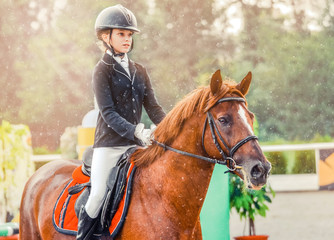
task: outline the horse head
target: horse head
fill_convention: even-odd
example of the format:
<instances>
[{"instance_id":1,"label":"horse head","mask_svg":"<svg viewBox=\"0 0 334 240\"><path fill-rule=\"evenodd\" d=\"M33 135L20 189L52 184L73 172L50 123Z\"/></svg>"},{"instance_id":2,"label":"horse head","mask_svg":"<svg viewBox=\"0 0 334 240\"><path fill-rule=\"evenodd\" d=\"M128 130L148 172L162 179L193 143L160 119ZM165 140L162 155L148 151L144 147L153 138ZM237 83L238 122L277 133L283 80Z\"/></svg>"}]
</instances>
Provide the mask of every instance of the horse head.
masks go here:
<instances>
[{"instance_id":1,"label":"horse head","mask_svg":"<svg viewBox=\"0 0 334 240\"><path fill-rule=\"evenodd\" d=\"M270 163L263 154L256 136L254 134L253 126L254 114L248 110L245 97L249 89L252 77L250 71L239 84L224 84L219 69L213 75L210 82L211 98L206 110L207 114L207 120L209 127L205 127L203 131L202 143L205 150L206 154L215 159L219 159L226 164L230 171L236 174L243 179L247 187L255 189L260 189L266 183L271 167Z\"/></svg>"},{"instance_id":2,"label":"horse head","mask_svg":"<svg viewBox=\"0 0 334 240\"><path fill-rule=\"evenodd\" d=\"M154 133L154 144L146 150L138 151L134 160L138 166L147 166L163 156L167 150L176 154L173 158L184 161L192 161L196 159L200 161L203 168L210 166L212 174L213 167L212 163L216 163L226 165L230 171L236 174L244 180L249 188L259 189L266 183L271 166L265 157L254 134L253 128L254 114L248 110L245 98L250 86L252 76L250 71L242 81L238 84L233 81L223 81L219 70L213 74L209 87L200 87L186 96L170 111L162 122L157 127ZM207 162L211 163L207 166Z\"/></svg>"}]
</instances>

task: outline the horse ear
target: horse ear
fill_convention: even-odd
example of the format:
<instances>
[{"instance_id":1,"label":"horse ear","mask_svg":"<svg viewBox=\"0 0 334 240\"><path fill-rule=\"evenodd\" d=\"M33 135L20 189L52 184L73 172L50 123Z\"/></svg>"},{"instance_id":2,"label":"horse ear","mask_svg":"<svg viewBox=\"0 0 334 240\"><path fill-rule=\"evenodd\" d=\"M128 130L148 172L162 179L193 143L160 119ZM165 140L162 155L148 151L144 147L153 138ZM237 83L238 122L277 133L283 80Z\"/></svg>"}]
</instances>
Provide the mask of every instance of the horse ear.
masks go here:
<instances>
[{"instance_id":1,"label":"horse ear","mask_svg":"<svg viewBox=\"0 0 334 240\"><path fill-rule=\"evenodd\" d=\"M237 86L236 88L245 96L248 93L250 85L252 78L252 74L253 73L249 72L248 73L244 78Z\"/></svg>"},{"instance_id":2,"label":"horse ear","mask_svg":"<svg viewBox=\"0 0 334 240\"><path fill-rule=\"evenodd\" d=\"M222 83L222 79L221 74L219 69L212 75L211 79L210 86L211 91L213 95L217 95L215 94L218 93L221 87Z\"/></svg>"}]
</instances>

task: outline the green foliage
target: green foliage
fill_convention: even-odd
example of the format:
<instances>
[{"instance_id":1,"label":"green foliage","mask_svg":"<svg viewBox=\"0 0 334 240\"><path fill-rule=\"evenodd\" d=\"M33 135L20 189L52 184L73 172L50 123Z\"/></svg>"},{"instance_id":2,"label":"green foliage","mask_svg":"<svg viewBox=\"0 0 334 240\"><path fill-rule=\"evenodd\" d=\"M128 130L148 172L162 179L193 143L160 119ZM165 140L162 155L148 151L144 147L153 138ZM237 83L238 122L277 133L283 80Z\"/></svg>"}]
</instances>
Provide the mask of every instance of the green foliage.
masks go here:
<instances>
[{"instance_id":1,"label":"green foliage","mask_svg":"<svg viewBox=\"0 0 334 240\"><path fill-rule=\"evenodd\" d=\"M266 218L266 213L270 208L266 205L272 201L265 187L260 190L251 190L246 188L242 180L238 176L230 174L229 183L230 206L230 210L235 209L239 215L241 219L247 219L251 221L254 228L254 221L257 214ZM275 197L275 193L270 186L268 188L272 196ZM253 229L250 233L256 231Z\"/></svg>"},{"instance_id":2,"label":"green foliage","mask_svg":"<svg viewBox=\"0 0 334 240\"><path fill-rule=\"evenodd\" d=\"M230 179L230 209L235 208L239 214L241 219L244 218L250 218L254 221L257 214L264 217L266 216L266 211L269 209L266 203L270 203L272 202L264 186L261 190L251 190L246 188L242 180L238 176L232 175ZM275 195L274 191L270 187L270 192L274 197Z\"/></svg>"},{"instance_id":3,"label":"green foliage","mask_svg":"<svg viewBox=\"0 0 334 240\"><path fill-rule=\"evenodd\" d=\"M306 33L302 28L286 28L283 23L285 16L280 16L260 7L243 4L244 15L248 16L247 25L241 33L240 45L242 45L240 54L236 56L228 66L233 77L240 80L240 73L252 70L254 78L248 99L251 109L258 117L260 131L259 136L261 141L274 140L278 138L289 140L299 139L304 140L310 140L317 134L334 136L334 125L327 119L334 119L334 113L332 109L334 105L332 94L334 87L331 74L334 70L334 59L333 50L334 38L327 35L323 32Z\"/></svg>"},{"instance_id":4,"label":"green foliage","mask_svg":"<svg viewBox=\"0 0 334 240\"><path fill-rule=\"evenodd\" d=\"M271 174L291 174L312 173L316 173L315 160L315 153L312 149L308 151L295 151L273 152L266 152L264 153L267 159L271 162L272 166ZM296 142L293 143L296 144ZM318 142L320 141L315 141Z\"/></svg>"},{"instance_id":5,"label":"green foliage","mask_svg":"<svg viewBox=\"0 0 334 240\"><path fill-rule=\"evenodd\" d=\"M51 150L46 146L40 146L42 147L37 147L33 148L33 154L36 155L40 155L55 154L60 154L61 152L60 148L55 150Z\"/></svg>"},{"instance_id":6,"label":"green foliage","mask_svg":"<svg viewBox=\"0 0 334 240\"><path fill-rule=\"evenodd\" d=\"M316 173L315 158L315 153L312 149L308 151L295 151L273 152L266 152L264 153L268 160L271 162L272 166L271 174L288 174L311 173ZM275 141L265 142L261 142L261 145L269 145L292 144L314 143L325 142L333 142L333 138L328 135L322 136L317 133L312 140L306 142L299 140L290 141L286 141L282 139L276 139Z\"/></svg>"},{"instance_id":7,"label":"green foliage","mask_svg":"<svg viewBox=\"0 0 334 240\"><path fill-rule=\"evenodd\" d=\"M13 215L17 214L20 203L20 198L17 196L21 196L24 185L23 183L31 176L34 170L34 165L31 159L31 155L32 151L31 146L31 135L28 127L24 125L13 125L6 121L2 121L0 128L0 210L1 222L7 221L3 218L9 213Z\"/></svg>"},{"instance_id":8,"label":"green foliage","mask_svg":"<svg viewBox=\"0 0 334 240\"><path fill-rule=\"evenodd\" d=\"M48 148L47 146L43 146L39 147L33 148L33 154L36 155L42 155L51 154L51 152Z\"/></svg>"},{"instance_id":9,"label":"green foliage","mask_svg":"<svg viewBox=\"0 0 334 240\"><path fill-rule=\"evenodd\" d=\"M259 133L259 124L256 117L255 116L253 124L254 133L257 137Z\"/></svg>"},{"instance_id":10,"label":"green foliage","mask_svg":"<svg viewBox=\"0 0 334 240\"><path fill-rule=\"evenodd\" d=\"M312 142L316 142L314 143L321 142L333 142L334 140L331 136L327 135L325 135L323 136L318 133L317 133L311 141Z\"/></svg>"},{"instance_id":11,"label":"green foliage","mask_svg":"<svg viewBox=\"0 0 334 240\"><path fill-rule=\"evenodd\" d=\"M271 175L272 174L286 174L287 172L287 160L285 156L282 152L266 152L265 155L268 160L272 165Z\"/></svg>"},{"instance_id":12,"label":"green foliage","mask_svg":"<svg viewBox=\"0 0 334 240\"><path fill-rule=\"evenodd\" d=\"M314 151L297 151L296 154L296 159L292 172L293 174L312 173L316 173L315 158L315 156Z\"/></svg>"}]
</instances>

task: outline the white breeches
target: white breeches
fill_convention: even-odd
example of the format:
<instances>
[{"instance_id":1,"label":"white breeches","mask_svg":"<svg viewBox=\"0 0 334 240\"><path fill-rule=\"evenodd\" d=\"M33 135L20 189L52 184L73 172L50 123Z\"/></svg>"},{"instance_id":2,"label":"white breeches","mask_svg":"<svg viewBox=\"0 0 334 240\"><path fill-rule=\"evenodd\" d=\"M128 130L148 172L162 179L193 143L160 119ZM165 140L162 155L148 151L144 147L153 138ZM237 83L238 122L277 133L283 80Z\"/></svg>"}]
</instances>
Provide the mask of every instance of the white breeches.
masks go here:
<instances>
[{"instance_id":1,"label":"white breeches","mask_svg":"<svg viewBox=\"0 0 334 240\"><path fill-rule=\"evenodd\" d=\"M92 160L91 173L91 190L90 195L85 206L86 211L88 215L92 218L96 218L98 215L103 203L104 198L107 192L107 182L108 176L112 168L114 167L121 156L124 153L130 148L135 145L130 146L110 147L94 148Z\"/></svg>"}]
</instances>

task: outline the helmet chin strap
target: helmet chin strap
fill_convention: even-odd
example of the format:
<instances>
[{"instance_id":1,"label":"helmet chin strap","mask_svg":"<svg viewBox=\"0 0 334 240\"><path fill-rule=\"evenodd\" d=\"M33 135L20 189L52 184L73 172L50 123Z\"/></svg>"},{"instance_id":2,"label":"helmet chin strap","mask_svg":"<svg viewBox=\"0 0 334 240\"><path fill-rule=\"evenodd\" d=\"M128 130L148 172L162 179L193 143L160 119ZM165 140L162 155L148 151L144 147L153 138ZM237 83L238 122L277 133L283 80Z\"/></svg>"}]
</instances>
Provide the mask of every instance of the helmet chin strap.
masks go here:
<instances>
[{"instance_id":1,"label":"helmet chin strap","mask_svg":"<svg viewBox=\"0 0 334 240\"><path fill-rule=\"evenodd\" d=\"M121 57L125 55L125 53L120 53L116 54L112 46L108 44L105 42L103 42L103 44L107 49L111 51L112 55L116 57L119 56Z\"/></svg>"}]
</instances>

